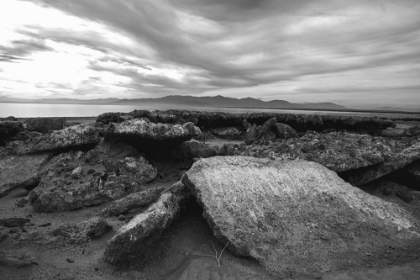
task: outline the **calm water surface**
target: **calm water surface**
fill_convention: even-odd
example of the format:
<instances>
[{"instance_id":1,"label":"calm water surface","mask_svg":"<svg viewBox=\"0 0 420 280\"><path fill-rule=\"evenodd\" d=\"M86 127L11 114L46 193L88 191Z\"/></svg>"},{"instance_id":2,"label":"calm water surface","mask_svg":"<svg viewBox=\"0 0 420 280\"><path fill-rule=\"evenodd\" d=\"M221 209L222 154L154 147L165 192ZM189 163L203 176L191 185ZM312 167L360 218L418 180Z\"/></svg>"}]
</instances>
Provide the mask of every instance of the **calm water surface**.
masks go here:
<instances>
[{"instance_id":1,"label":"calm water surface","mask_svg":"<svg viewBox=\"0 0 420 280\"><path fill-rule=\"evenodd\" d=\"M0 103L0 117L4 117L13 116L18 118L39 117L95 117L106 112L130 112L134 110L158 110L181 109L204 111L244 112L271 112L297 114L340 114L363 115L370 115L370 113L355 113L320 111L298 110L268 109L231 108L223 108L195 107L178 105L166 104L154 104L118 105L95 105L73 104L34 104L12 103Z\"/></svg>"}]
</instances>

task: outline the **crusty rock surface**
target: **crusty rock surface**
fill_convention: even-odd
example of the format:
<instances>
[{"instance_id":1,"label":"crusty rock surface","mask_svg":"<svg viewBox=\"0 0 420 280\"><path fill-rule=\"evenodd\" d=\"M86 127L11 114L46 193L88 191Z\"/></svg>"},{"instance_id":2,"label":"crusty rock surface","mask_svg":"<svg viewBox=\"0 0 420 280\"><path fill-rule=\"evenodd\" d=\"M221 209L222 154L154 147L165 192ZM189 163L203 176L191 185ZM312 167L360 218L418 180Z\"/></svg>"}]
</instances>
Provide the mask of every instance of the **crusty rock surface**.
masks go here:
<instances>
[{"instance_id":1,"label":"crusty rock surface","mask_svg":"<svg viewBox=\"0 0 420 280\"><path fill-rule=\"evenodd\" d=\"M28 155L18 156L12 155L4 157L0 157L0 198L6 195L12 190L18 188L34 187L39 183L41 179L39 174L38 174L43 165L45 165L52 156L51 154L37 154L35 155Z\"/></svg>"},{"instance_id":2,"label":"crusty rock surface","mask_svg":"<svg viewBox=\"0 0 420 280\"><path fill-rule=\"evenodd\" d=\"M139 259L148 247L159 238L163 231L177 218L181 211L182 204L188 199L189 193L181 183L181 187L177 186L169 191L162 194L156 202L151 205L143 212L134 217L129 223L120 228L112 238L108 242L104 254L104 259L107 263L119 265L126 264Z\"/></svg>"},{"instance_id":3,"label":"crusty rock surface","mask_svg":"<svg viewBox=\"0 0 420 280\"><path fill-rule=\"evenodd\" d=\"M73 126L44 135L24 141L18 141L9 143L8 148L13 150L18 155L34 153L74 148L97 144L101 138L99 134L103 131L90 124L81 124L79 125Z\"/></svg>"},{"instance_id":4,"label":"crusty rock surface","mask_svg":"<svg viewBox=\"0 0 420 280\"><path fill-rule=\"evenodd\" d=\"M40 183L30 194L30 200L32 203L35 211L40 212L63 211L72 210L87 206L99 205L122 197L128 194L142 190L142 185L156 178L157 174L157 170L143 157L112 157L112 151L105 161L100 154L95 156L95 152L90 153L76 152L72 152L59 155L51 160L51 164L42 175L42 179ZM93 160L98 158L98 162Z\"/></svg>"},{"instance_id":5,"label":"crusty rock surface","mask_svg":"<svg viewBox=\"0 0 420 280\"><path fill-rule=\"evenodd\" d=\"M216 136L224 139L235 140L240 139L241 137L242 132L238 129L235 127L226 127L222 128L215 128L210 130L212 134Z\"/></svg>"},{"instance_id":6,"label":"crusty rock surface","mask_svg":"<svg viewBox=\"0 0 420 280\"><path fill-rule=\"evenodd\" d=\"M186 123L182 125L177 124L173 125L172 124L154 123L151 122L147 119L133 119L122 123L116 124L111 128L107 131L107 135L112 136L118 138L130 137L131 138L148 140L157 141L178 141L182 142L190 139L194 137L199 135L201 132L199 128L195 127L193 123Z\"/></svg>"},{"instance_id":7,"label":"crusty rock surface","mask_svg":"<svg viewBox=\"0 0 420 280\"><path fill-rule=\"evenodd\" d=\"M117 216L126 212L130 210L138 208L145 207L154 202L161 194L165 188L163 187L158 187L150 189L130 194L120 199L114 201L104 209L101 211L100 215L105 217L112 216Z\"/></svg>"},{"instance_id":8,"label":"crusty rock surface","mask_svg":"<svg viewBox=\"0 0 420 280\"><path fill-rule=\"evenodd\" d=\"M275 275L283 277L293 275L313 274L340 268L353 261L359 261L366 257L365 253L374 254L387 249L390 243L398 247L420 238L418 221L406 211L391 203L386 202L346 183L333 172L317 163L300 160L286 161L263 159L248 157L213 157L199 160L184 176L182 181L192 192L203 209L203 214L214 234L223 244L229 244L228 249L235 254L254 258Z\"/></svg>"},{"instance_id":9,"label":"crusty rock surface","mask_svg":"<svg viewBox=\"0 0 420 280\"><path fill-rule=\"evenodd\" d=\"M46 133L50 131L60 130L64 128L67 124L67 122L65 118L34 118L26 120L27 130L32 131L34 131L42 133Z\"/></svg>"}]
</instances>

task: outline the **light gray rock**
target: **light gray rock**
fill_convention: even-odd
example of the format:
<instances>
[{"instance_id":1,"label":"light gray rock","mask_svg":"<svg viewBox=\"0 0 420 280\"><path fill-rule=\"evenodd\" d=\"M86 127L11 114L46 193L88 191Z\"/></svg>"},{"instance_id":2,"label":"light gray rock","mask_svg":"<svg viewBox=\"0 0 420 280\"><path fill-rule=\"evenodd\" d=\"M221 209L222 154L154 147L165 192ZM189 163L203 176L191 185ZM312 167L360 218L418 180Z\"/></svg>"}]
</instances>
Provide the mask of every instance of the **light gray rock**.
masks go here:
<instances>
[{"instance_id":1,"label":"light gray rock","mask_svg":"<svg viewBox=\"0 0 420 280\"><path fill-rule=\"evenodd\" d=\"M273 274L282 277L293 275L311 275L345 266L352 262L362 262L366 252L374 254L386 249L391 242L393 247L406 246L408 241L420 239L418 221L408 212L394 204L386 202L346 183L332 171L317 163L300 160L284 161L233 156L202 159L194 164L185 174L182 181L192 192L203 209L203 214L214 234L232 253L256 259Z\"/></svg>"},{"instance_id":2,"label":"light gray rock","mask_svg":"<svg viewBox=\"0 0 420 280\"><path fill-rule=\"evenodd\" d=\"M219 128L211 129L211 133L216 136L224 139L235 140L240 139L241 137L242 132L235 127L222 127L224 128Z\"/></svg>"},{"instance_id":3,"label":"light gray rock","mask_svg":"<svg viewBox=\"0 0 420 280\"><path fill-rule=\"evenodd\" d=\"M139 259L147 248L155 241L159 238L163 231L177 218L181 211L182 204L189 198L189 192L183 187L176 186L170 191L166 192L161 195L158 200L143 212L134 217L129 223L120 228L112 238L108 242L104 254L104 259L107 263L119 265L120 264L129 263L134 260Z\"/></svg>"}]
</instances>

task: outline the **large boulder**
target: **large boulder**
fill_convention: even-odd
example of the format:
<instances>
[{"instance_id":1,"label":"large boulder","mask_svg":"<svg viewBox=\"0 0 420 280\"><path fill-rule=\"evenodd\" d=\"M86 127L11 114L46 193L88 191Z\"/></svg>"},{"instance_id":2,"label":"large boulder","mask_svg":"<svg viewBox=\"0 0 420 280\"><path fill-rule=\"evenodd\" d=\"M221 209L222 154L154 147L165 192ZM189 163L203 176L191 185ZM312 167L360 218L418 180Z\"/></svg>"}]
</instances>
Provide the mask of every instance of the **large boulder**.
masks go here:
<instances>
[{"instance_id":1,"label":"large boulder","mask_svg":"<svg viewBox=\"0 0 420 280\"><path fill-rule=\"evenodd\" d=\"M67 123L66 119L64 118L32 118L34 119L29 119L26 121L27 129L30 131L34 131L42 133L46 133L50 131L60 130L66 127Z\"/></svg>"},{"instance_id":2,"label":"large boulder","mask_svg":"<svg viewBox=\"0 0 420 280\"><path fill-rule=\"evenodd\" d=\"M179 144L192 138L198 136L201 132L199 128L194 126L194 124L189 122L182 125L178 124L172 125L173 124L153 123L146 119L133 119L112 126L107 132L107 136L113 138L130 140L133 142L142 142L150 144L160 145L162 146Z\"/></svg>"},{"instance_id":3,"label":"large boulder","mask_svg":"<svg viewBox=\"0 0 420 280\"><path fill-rule=\"evenodd\" d=\"M30 199L36 212L44 212L73 210L88 206L99 205L122 197L134 192L137 192L143 189L143 185L157 177L157 170L143 157L139 155L130 158L137 153L131 146L123 143L114 142L112 143L102 142L95 149L86 153L80 152L73 152L61 154L51 160L51 164L42 175L42 179L39 185L30 193Z\"/></svg>"},{"instance_id":4,"label":"large boulder","mask_svg":"<svg viewBox=\"0 0 420 280\"><path fill-rule=\"evenodd\" d=\"M25 154L53 151L76 148L87 146L96 145L101 138L100 135L102 130L90 124L81 124L79 125L73 126L47 134L24 141L18 141L9 143L8 148L13 150L15 153L20 155Z\"/></svg>"},{"instance_id":5,"label":"large boulder","mask_svg":"<svg viewBox=\"0 0 420 280\"><path fill-rule=\"evenodd\" d=\"M14 156L7 156L0 159L0 197L4 196L14 189L19 188L33 188L39 183L41 179L39 173L41 169L48 161L52 156L51 154L38 154L34 155Z\"/></svg>"},{"instance_id":6,"label":"large boulder","mask_svg":"<svg viewBox=\"0 0 420 280\"><path fill-rule=\"evenodd\" d=\"M203 209L203 215L212 229L214 235L234 254L256 259L273 274L280 277L310 274L315 274L344 267L350 264L361 263L369 257L366 253L374 255L387 251L390 243L394 247L403 247L420 239L419 222L406 211L391 203L386 202L346 183L337 174L317 163L300 160L284 161L243 157L213 157L198 161L185 174L182 181L192 192Z\"/></svg>"},{"instance_id":7,"label":"large boulder","mask_svg":"<svg viewBox=\"0 0 420 280\"><path fill-rule=\"evenodd\" d=\"M235 127L225 127L221 128L217 128L211 129L211 133L216 136L224 139L235 140L240 139L241 137L242 132L238 129Z\"/></svg>"},{"instance_id":8,"label":"large boulder","mask_svg":"<svg viewBox=\"0 0 420 280\"><path fill-rule=\"evenodd\" d=\"M23 124L17 121L0 121L0 146L6 145L5 144L5 142L16 135L20 132L24 130L24 128Z\"/></svg>"},{"instance_id":9,"label":"large boulder","mask_svg":"<svg viewBox=\"0 0 420 280\"><path fill-rule=\"evenodd\" d=\"M185 160L189 160L195 158L205 158L217 155L217 152L215 148L201 142L191 139L193 140L183 142L183 143L175 147L173 151L173 155L176 159Z\"/></svg>"},{"instance_id":10,"label":"large boulder","mask_svg":"<svg viewBox=\"0 0 420 280\"><path fill-rule=\"evenodd\" d=\"M175 184L175 186L160 196L157 201L150 206L143 212L134 217L129 223L120 228L112 238L108 242L104 254L104 260L108 263L118 265L123 265L139 259L149 246L159 238L164 230L179 216L183 205L189 197L189 193L182 184Z\"/></svg>"},{"instance_id":11,"label":"large boulder","mask_svg":"<svg viewBox=\"0 0 420 280\"><path fill-rule=\"evenodd\" d=\"M298 135L296 131L292 128L289 125L280 123L276 123L273 129L274 132L278 138L283 139L298 138Z\"/></svg>"}]
</instances>

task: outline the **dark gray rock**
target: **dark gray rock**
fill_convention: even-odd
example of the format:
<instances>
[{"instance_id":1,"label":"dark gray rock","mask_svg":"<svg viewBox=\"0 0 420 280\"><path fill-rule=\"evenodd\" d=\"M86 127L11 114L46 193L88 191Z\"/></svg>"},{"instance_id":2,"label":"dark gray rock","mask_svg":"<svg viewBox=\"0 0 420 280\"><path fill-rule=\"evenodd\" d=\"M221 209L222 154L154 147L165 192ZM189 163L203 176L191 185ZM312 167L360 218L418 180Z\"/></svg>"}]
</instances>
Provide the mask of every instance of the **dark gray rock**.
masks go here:
<instances>
[{"instance_id":1,"label":"dark gray rock","mask_svg":"<svg viewBox=\"0 0 420 280\"><path fill-rule=\"evenodd\" d=\"M289 126L285 124L278 123L274 125L273 130L277 137L281 139L299 138L297 137L299 137L297 133L294 129Z\"/></svg>"},{"instance_id":2,"label":"dark gray rock","mask_svg":"<svg viewBox=\"0 0 420 280\"><path fill-rule=\"evenodd\" d=\"M217 151L215 148L201 142L194 140L189 140L191 141L186 141L181 144L177 146L173 149L173 156L177 159L184 160L189 160L195 158L204 158L213 156L217 155Z\"/></svg>"},{"instance_id":3,"label":"dark gray rock","mask_svg":"<svg viewBox=\"0 0 420 280\"><path fill-rule=\"evenodd\" d=\"M409 242L420 239L418 220L409 213L392 203L385 202L360 190L343 181L337 174L317 163L300 160L290 161L280 161L247 157L213 157L199 160L185 174L182 181L192 192L203 209L203 215L218 240L223 244L228 244L228 250L235 254L256 259L273 274L279 277L320 274L325 271L339 269L354 263L363 263L367 251L374 255L388 249L390 242L394 248L408 246Z\"/></svg>"},{"instance_id":4,"label":"dark gray rock","mask_svg":"<svg viewBox=\"0 0 420 280\"><path fill-rule=\"evenodd\" d=\"M10 138L14 137L15 136L20 132L24 130L24 128L23 124L17 121L0 121L0 146L4 146L6 142L10 140Z\"/></svg>"},{"instance_id":5,"label":"dark gray rock","mask_svg":"<svg viewBox=\"0 0 420 280\"><path fill-rule=\"evenodd\" d=\"M26 120L27 130L31 131L35 131L41 133L46 133L50 131L60 130L66 127L67 122L65 118L32 118L34 119L30 119Z\"/></svg>"}]
</instances>

